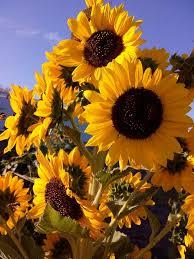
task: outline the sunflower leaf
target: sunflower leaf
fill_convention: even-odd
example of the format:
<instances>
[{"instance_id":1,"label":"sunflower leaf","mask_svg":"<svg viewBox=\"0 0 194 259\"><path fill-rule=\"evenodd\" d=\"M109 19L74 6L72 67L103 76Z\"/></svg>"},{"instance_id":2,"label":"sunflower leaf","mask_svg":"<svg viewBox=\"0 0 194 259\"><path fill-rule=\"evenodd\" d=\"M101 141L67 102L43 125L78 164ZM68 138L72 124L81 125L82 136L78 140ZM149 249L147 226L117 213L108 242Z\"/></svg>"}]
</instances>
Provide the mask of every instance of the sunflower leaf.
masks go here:
<instances>
[{"instance_id":1,"label":"sunflower leaf","mask_svg":"<svg viewBox=\"0 0 194 259\"><path fill-rule=\"evenodd\" d=\"M45 209L44 214L36 226L36 228L35 230L40 233L46 234L51 233L55 231L65 234L71 235L77 237L88 237L88 231L80 226L76 221L71 219L72 218L62 216L60 213L55 210L48 204L47 205Z\"/></svg>"}]
</instances>

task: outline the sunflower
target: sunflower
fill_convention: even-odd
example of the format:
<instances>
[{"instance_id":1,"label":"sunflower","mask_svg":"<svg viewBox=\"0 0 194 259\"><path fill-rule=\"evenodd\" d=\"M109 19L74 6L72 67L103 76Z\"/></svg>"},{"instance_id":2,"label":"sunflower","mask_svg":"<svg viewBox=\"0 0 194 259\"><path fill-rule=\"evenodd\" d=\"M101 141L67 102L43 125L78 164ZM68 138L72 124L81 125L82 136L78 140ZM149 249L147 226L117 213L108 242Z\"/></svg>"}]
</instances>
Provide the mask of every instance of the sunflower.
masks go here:
<instances>
[{"instance_id":1,"label":"sunflower","mask_svg":"<svg viewBox=\"0 0 194 259\"><path fill-rule=\"evenodd\" d=\"M35 206L29 211L28 218L39 218L43 213L47 203L51 204L51 207L60 213L63 217L69 217L73 220L77 221L81 226L89 230L90 236L95 239L102 236L102 230L106 225L103 221L101 214L96 208L95 206L91 205L89 201L83 200L78 196L70 190L69 175L63 168L63 152L59 152L58 156L49 155L45 158L40 151L37 155L37 159L39 163L38 172L39 178L34 180L34 185L33 189L35 197L33 201Z\"/></svg>"},{"instance_id":2,"label":"sunflower","mask_svg":"<svg viewBox=\"0 0 194 259\"><path fill-rule=\"evenodd\" d=\"M32 143L30 136L31 134L30 129L34 128L37 124L38 118L34 114L36 107L36 103L33 97L33 91L30 91L26 88L22 88L19 86L13 85L12 88L13 91L10 94L10 104L15 114L15 115L8 117L5 122L5 127L7 128L0 136L0 141L8 139L8 144L4 151L5 153L11 150L15 145L17 154L20 156L23 154L25 148L29 149Z\"/></svg>"},{"instance_id":3,"label":"sunflower","mask_svg":"<svg viewBox=\"0 0 194 259\"><path fill-rule=\"evenodd\" d=\"M158 49L154 47L155 48L149 49L142 49L144 50L139 49L137 54L139 59L141 60L143 67L144 70L149 67L152 69L152 73L153 72L158 68L162 70L163 71L165 71L169 65L168 58L169 58L169 54L164 48Z\"/></svg>"},{"instance_id":4,"label":"sunflower","mask_svg":"<svg viewBox=\"0 0 194 259\"><path fill-rule=\"evenodd\" d=\"M193 172L194 162L194 158L192 157L187 157L182 153L175 153L173 159L167 161L167 166L165 167L159 167L154 174L152 178L152 183L157 186L161 186L162 187L164 191L168 191L172 189L173 188L175 188L177 192L179 192L183 189L188 192L190 193L194 193L194 176Z\"/></svg>"},{"instance_id":5,"label":"sunflower","mask_svg":"<svg viewBox=\"0 0 194 259\"><path fill-rule=\"evenodd\" d=\"M30 199L30 195L26 194L28 193L28 189L27 188L23 188L24 184L23 180L18 178L17 176L12 176L11 172L7 172L5 176L0 176L0 218L4 220L9 228L12 229L18 221L20 219L25 216L25 213L28 207L28 202ZM4 229L3 225L0 225L0 233L2 234L6 234L6 230Z\"/></svg>"},{"instance_id":6,"label":"sunflower","mask_svg":"<svg viewBox=\"0 0 194 259\"><path fill-rule=\"evenodd\" d=\"M186 140L189 152L190 155L194 156L194 127L192 127L192 128L189 132L189 134L187 140Z\"/></svg>"},{"instance_id":7,"label":"sunflower","mask_svg":"<svg viewBox=\"0 0 194 259\"><path fill-rule=\"evenodd\" d=\"M89 188L89 184L91 181L91 168L88 161L85 157L80 154L79 150L76 146L69 154L63 152L64 160L63 160L65 172L66 170L70 175L71 180L70 181L70 187L74 193L75 193L80 197L82 198L86 196L88 192Z\"/></svg>"},{"instance_id":8,"label":"sunflower","mask_svg":"<svg viewBox=\"0 0 194 259\"><path fill-rule=\"evenodd\" d=\"M85 2L87 6L88 7L92 7L93 5L100 4L102 5L104 1L105 0L85 0Z\"/></svg>"},{"instance_id":9,"label":"sunflower","mask_svg":"<svg viewBox=\"0 0 194 259\"><path fill-rule=\"evenodd\" d=\"M117 201L122 203L128 199L133 191L137 188L141 181L141 174L137 172L134 176L131 172L128 176L124 177L120 180L114 181L104 192L100 201L100 210L107 218L107 216L112 218L114 217L107 205L107 203L113 201ZM141 225L141 219L146 219L147 217L146 211L143 206L139 206L139 207L129 214L121 219L120 219L118 224L121 229L124 225L128 228L132 228L131 227L132 222L137 225ZM152 186L148 183L144 183L140 190L140 192L144 192ZM153 201L150 200L146 202L146 205L153 205Z\"/></svg>"},{"instance_id":10,"label":"sunflower","mask_svg":"<svg viewBox=\"0 0 194 259\"><path fill-rule=\"evenodd\" d=\"M34 128L32 133L31 135L31 139L33 139L37 137L40 139L44 139L47 134L49 127L55 126L56 124L60 123L63 119L64 98L64 89L63 85L54 85L52 81L48 80L47 83L47 87L45 91L42 95L42 99L38 101L37 106L37 108L34 114L42 119L40 123Z\"/></svg>"},{"instance_id":11,"label":"sunflower","mask_svg":"<svg viewBox=\"0 0 194 259\"><path fill-rule=\"evenodd\" d=\"M60 61L60 65L73 67L77 67L73 72L73 81L82 81L91 82L95 84L99 79L105 67L109 67L114 59L121 64L124 59L136 58L137 47L144 42L140 37L142 33L141 31L136 32L139 26L143 22L140 20L134 22L134 17L128 15L127 11L123 11L123 6L119 6L111 9L110 4L104 5L93 5L91 8L91 19L88 20L87 16L83 11L78 14L77 19L69 19L68 22L69 27L76 39L62 40L54 50Z\"/></svg>"},{"instance_id":12,"label":"sunflower","mask_svg":"<svg viewBox=\"0 0 194 259\"><path fill-rule=\"evenodd\" d=\"M112 165L119 161L121 170L127 165L128 161L132 161L147 168L152 168L155 164L159 164L163 166L167 166L167 159L173 159L174 153L183 150L175 137L185 137L188 133L188 129L192 124L192 120L186 115L190 109L191 99L188 94L188 90L184 89L181 84L176 84L176 79L172 74L162 78L162 73L160 69L156 69L153 76L150 67L143 72L142 62L138 61L131 63L126 62L123 66L115 62L111 69L107 70L102 79L99 86L99 94L93 91L85 91L85 97L92 103L84 107L85 111L83 115L89 124L85 131L92 136L86 145L91 146L98 146L99 150L108 150L106 161L106 165Z\"/></svg>"},{"instance_id":13,"label":"sunflower","mask_svg":"<svg viewBox=\"0 0 194 259\"><path fill-rule=\"evenodd\" d=\"M49 234L47 235L45 241L44 239L44 244L43 249L45 253L45 259L53 259L60 258L69 259L73 258L72 251L71 247L67 239L64 238L59 235L60 234L55 233L53 234Z\"/></svg>"}]
</instances>

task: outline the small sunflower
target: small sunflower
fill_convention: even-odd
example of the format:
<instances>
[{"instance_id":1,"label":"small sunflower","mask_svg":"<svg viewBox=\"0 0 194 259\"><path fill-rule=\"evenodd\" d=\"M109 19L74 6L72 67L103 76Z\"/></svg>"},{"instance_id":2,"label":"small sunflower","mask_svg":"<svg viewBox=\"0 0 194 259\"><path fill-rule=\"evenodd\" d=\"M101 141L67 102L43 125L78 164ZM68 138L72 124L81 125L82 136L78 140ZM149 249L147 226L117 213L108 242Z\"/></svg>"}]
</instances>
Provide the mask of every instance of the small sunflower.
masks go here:
<instances>
[{"instance_id":1,"label":"small sunflower","mask_svg":"<svg viewBox=\"0 0 194 259\"><path fill-rule=\"evenodd\" d=\"M74 193L76 193L80 198L86 197L89 188L89 184L91 181L91 168L88 161L85 157L81 155L77 147L76 147L68 154L64 152L64 161L63 159L64 166L64 170L68 172L70 175L71 180L70 181L70 187Z\"/></svg>"},{"instance_id":2,"label":"small sunflower","mask_svg":"<svg viewBox=\"0 0 194 259\"><path fill-rule=\"evenodd\" d=\"M44 244L43 249L45 253L45 259L55 259L60 258L67 259L71 259L73 258L72 251L71 247L67 239L64 238L59 235L60 234L55 233L53 234L51 234L47 235L45 241L44 239Z\"/></svg>"},{"instance_id":3,"label":"small sunflower","mask_svg":"<svg viewBox=\"0 0 194 259\"><path fill-rule=\"evenodd\" d=\"M162 69L160 70L165 71L169 65L168 58L169 58L169 54L164 48L158 49L154 47L155 48L149 49L142 49L144 50L139 49L137 54L139 59L141 60L143 67L144 71L145 70L150 67L152 70L153 73L157 68Z\"/></svg>"},{"instance_id":4,"label":"small sunflower","mask_svg":"<svg viewBox=\"0 0 194 259\"><path fill-rule=\"evenodd\" d=\"M110 66L113 60L122 63L124 59L136 58L137 47L144 42L140 39L142 32L140 31L136 32L142 22L142 20L134 21L134 17L128 15L127 11L123 11L123 6L119 6L112 9L109 4L103 5L94 4L91 8L91 19L88 19L87 15L83 11L78 14L77 19L69 19L68 22L69 27L75 37L75 39L61 41L55 49L55 52L58 57L60 64L64 66L72 66L77 68L73 71L73 81L88 81L96 84L104 70L105 67Z\"/></svg>"},{"instance_id":5,"label":"small sunflower","mask_svg":"<svg viewBox=\"0 0 194 259\"><path fill-rule=\"evenodd\" d=\"M106 225L103 221L101 214L96 208L95 206L91 205L89 201L83 200L70 190L69 183L69 174L64 170L63 165L63 153L59 152L58 156L52 156L44 157L40 151L37 157L39 163L38 172L39 178L34 180L34 185L33 189L35 197L33 201L35 206L29 211L28 218L39 218L43 213L46 206L46 202L50 204L52 208L59 212L63 217L69 217L73 220L77 221L81 226L88 229L91 237L95 239L102 236L102 231Z\"/></svg>"},{"instance_id":6,"label":"small sunflower","mask_svg":"<svg viewBox=\"0 0 194 259\"><path fill-rule=\"evenodd\" d=\"M4 151L7 152L11 150L15 145L17 154L20 156L23 154L25 148L29 149L32 144L30 137L31 133L31 129L37 125L38 117L35 116L34 113L36 109L36 103L33 97L33 91L29 91L27 88L23 88L14 85L12 88L13 91L10 94L10 103L15 115L8 117L5 122L5 127L7 128L0 136L0 141L2 140L9 139L8 144Z\"/></svg>"},{"instance_id":7,"label":"small sunflower","mask_svg":"<svg viewBox=\"0 0 194 259\"><path fill-rule=\"evenodd\" d=\"M64 105L63 92L64 89L62 85L53 85L53 81L48 81L46 90L42 95L42 99L38 101L36 111L33 113L37 116L41 118L41 122L34 128L32 133L31 135L31 139L37 137L40 139L44 138L47 134L49 127L51 127L61 122L63 118L62 117Z\"/></svg>"},{"instance_id":8,"label":"small sunflower","mask_svg":"<svg viewBox=\"0 0 194 259\"><path fill-rule=\"evenodd\" d=\"M162 187L164 191L168 191L172 189L173 188L175 188L177 192L179 192L183 189L188 192L190 193L194 193L194 176L193 172L194 162L194 158L192 157L187 157L182 153L175 153L173 159L167 161L167 166L165 167L161 167L157 169L152 178L152 183L157 186L161 186Z\"/></svg>"},{"instance_id":9,"label":"small sunflower","mask_svg":"<svg viewBox=\"0 0 194 259\"><path fill-rule=\"evenodd\" d=\"M24 184L23 180L18 178L17 176L12 176L11 172L7 172L5 176L0 176L0 217L5 221L7 225L10 229L14 228L14 223L16 222L17 223L19 219L20 219L25 216L26 211L28 207L28 202L30 199L30 195L28 195L28 190L27 188L23 188ZM6 230L0 224L0 233L2 234L6 234ZM15 222L12 221L13 217Z\"/></svg>"},{"instance_id":10,"label":"small sunflower","mask_svg":"<svg viewBox=\"0 0 194 259\"><path fill-rule=\"evenodd\" d=\"M112 165L119 161L121 170L127 165L128 161L132 161L147 168L152 168L155 164L159 164L163 166L167 166L167 159L173 159L174 152L180 152L182 149L176 137L185 137L188 133L188 129L192 124L192 120L186 115L190 109L191 98L189 97L188 92L181 84L177 84L176 79L172 74L162 78L162 71L158 69L152 74L150 67L143 72L142 62L138 61L131 63L126 62L124 66L115 62L111 69L107 70L102 79L99 86L99 94L93 91L85 91L85 96L91 103L85 107L84 117L89 124L85 131L92 136L86 145L91 146L98 146L99 150L108 150L106 161L106 165Z\"/></svg>"},{"instance_id":11,"label":"small sunflower","mask_svg":"<svg viewBox=\"0 0 194 259\"><path fill-rule=\"evenodd\" d=\"M108 202L114 201L118 201L123 202L129 198L131 194L137 187L140 184L141 180L141 174L137 172L134 176L131 172L128 176L124 177L120 180L114 181L104 192L100 201L100 210L106 217L110 217L112 218L114 217L107 205ZM143 206L139 206L139 207L129 214L121 219L120 219L118 224L121 229L124 225L128 228L132 228L131 227L132 222L137 225L141 225L141 219L146 219L147 215L145 210ZM147 183L146 183L141 187L140 192L144 192L151 187L151 184ZM153 201L150 200L146 202L146 205L153 205Z\"/></svg>"}]
</instances>

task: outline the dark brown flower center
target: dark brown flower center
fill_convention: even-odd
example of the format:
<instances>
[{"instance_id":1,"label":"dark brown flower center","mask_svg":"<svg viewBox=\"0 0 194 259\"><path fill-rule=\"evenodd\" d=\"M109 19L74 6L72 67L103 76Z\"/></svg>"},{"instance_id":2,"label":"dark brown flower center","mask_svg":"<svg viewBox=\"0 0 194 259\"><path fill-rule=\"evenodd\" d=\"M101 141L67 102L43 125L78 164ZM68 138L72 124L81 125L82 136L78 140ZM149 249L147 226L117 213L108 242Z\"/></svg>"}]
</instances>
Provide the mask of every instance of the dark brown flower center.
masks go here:
<instances>
[{"instance_id":1,"label":"dark brown flower center","mask_svg":"<svg viewBox=\"0 0 194 259\"><path fill-rule=\"evenodd\" d=\"M25 103L27 102L23 101L23 105L20 117L19 116L18 126L17 124L18 131L18 135L23 135L27 136L29 134L28 129L28 128L36 122L36 118L37 118L34 114L34 113L36 110L35 106L34 106L29 103Z\"/></svg>"},{"instance_id":2,"label":"dark brown flower center","mask_svg":"<svg viewBox=\"0 0 194 259\"><path fill-rule=\"evenodd\" d=\"M65 238L61 238L60 240L55 243L54 248L52 251L52 258L55 259L67 259L72 258L73 254L72 256L72 251L71 247L69 243Z\"/></svg>"},{"instance_id":3,"label":"dark brown flower center","mask_svg":"<svg viewBox=\"0 0 194 259\"><path fill-rule=\"evenodd\" d=\"M66 193L66 189L61 180L60 180L56 178L52 178L48 184L46 186L45 196L46 202L50 204L52 208L59 212L62 216L69 217L75 220L79 220L83 215L80 205L79 205L74 197L69 197Z\"/></svg>"},{"instance_id":4,"label":"dark brown flower center","mask_svg":"<svg viewBox=\"0 0 194 259\"><path fill-rule=\"evenodd\" d=\"M141 61L143 68L144 72L147 68L151 68L153 74L158 67L158 65L152 58L146 57L140 57L139 60Z\"/></svg>"},{"instance_id":5,"label":"dark brown flower center","mask_svg":"<svg viewBox=\"0 0 194 259\"><path fill-rule=\"evenodd\" d=\"M123 39L114 32L109 30L101 30L103 31L98 31L92 34L88 40L86 41L84 49L84 56L86 61L91 65L95 67L101 67L105 66L114 59L122 52L124 48L122 40Z\"/></svg>"},{"instance_id":6,"label":"dark brown flower center","mask_svg":"<svg viewBox=\"0 0 194 259\"><path fill-rule=\"evenodd\" d=\"M10 213L10 212L14 212L16 207L17 206L19 205L16 201L14 194L12 193L11 192L9 188L8 187L5 191L0 190L0 215L3 219L7 221L9 219Z\"/></svg>"},{"instance_id":7,"label":"dark brown flower center","mask_svg":"<svg viewBox=\"0 0 194 259\"><path fill-rule=\"evenodd\" d=\"M173 175L180 173L181 173L181 171L185 169L187 166L187 158L183 155L185 154L179 153L175 153L174 155L174 159L172 160L167 160L167 168L170 174Z\"/></svg>"},{"instance_id":8,"label":"dark brown flower center","mask_svg":"<svg viewBox=\"0 0 194 259\"><path fill-rule=\"evenodd\" d=\"M128 138L135 139L144 139L152 135L159 128L162 121L163 115L163 109L162 104L159 98L153 91L143 88L135 88L133 87L120 96L115 103L112 109L112 118L113 124L117 131L121 134Z\"/></svg>"}]
</instances>

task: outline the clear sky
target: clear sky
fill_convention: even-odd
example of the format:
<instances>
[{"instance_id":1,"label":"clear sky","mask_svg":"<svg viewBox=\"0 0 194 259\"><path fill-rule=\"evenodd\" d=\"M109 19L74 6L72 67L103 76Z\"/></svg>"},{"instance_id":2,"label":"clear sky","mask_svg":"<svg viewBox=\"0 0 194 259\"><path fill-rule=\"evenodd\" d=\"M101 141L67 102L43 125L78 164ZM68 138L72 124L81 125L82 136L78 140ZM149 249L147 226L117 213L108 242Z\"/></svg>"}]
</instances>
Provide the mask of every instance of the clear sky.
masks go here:
<instances>
[{"instance_id":1,"label":"clear sky","mask_svg":"<svg viewBox=\"0 0 194 259\"><path fill-rule=\"evenodd\" d=\"M66 22L69 17L75 17L78 12L85 7L84 0L0 0L0 85L8 86L12 83L28 86L30 89L34 84L34 72L41 70L41 63L45 61L45 57L44 52L50 50L54 44L56 44L58 40L68 38L69 32ZM144 21L142 28L144 32L143 38L147 40L146 47L150 47L154 46L166 48L170 53L178 52L181 53L186 52L190 52L194 45L194 29L194 0L112 0L112 5L117 5L124 2L129 13L139 19L143 19Z\"/></svg>"}]
</instances>

